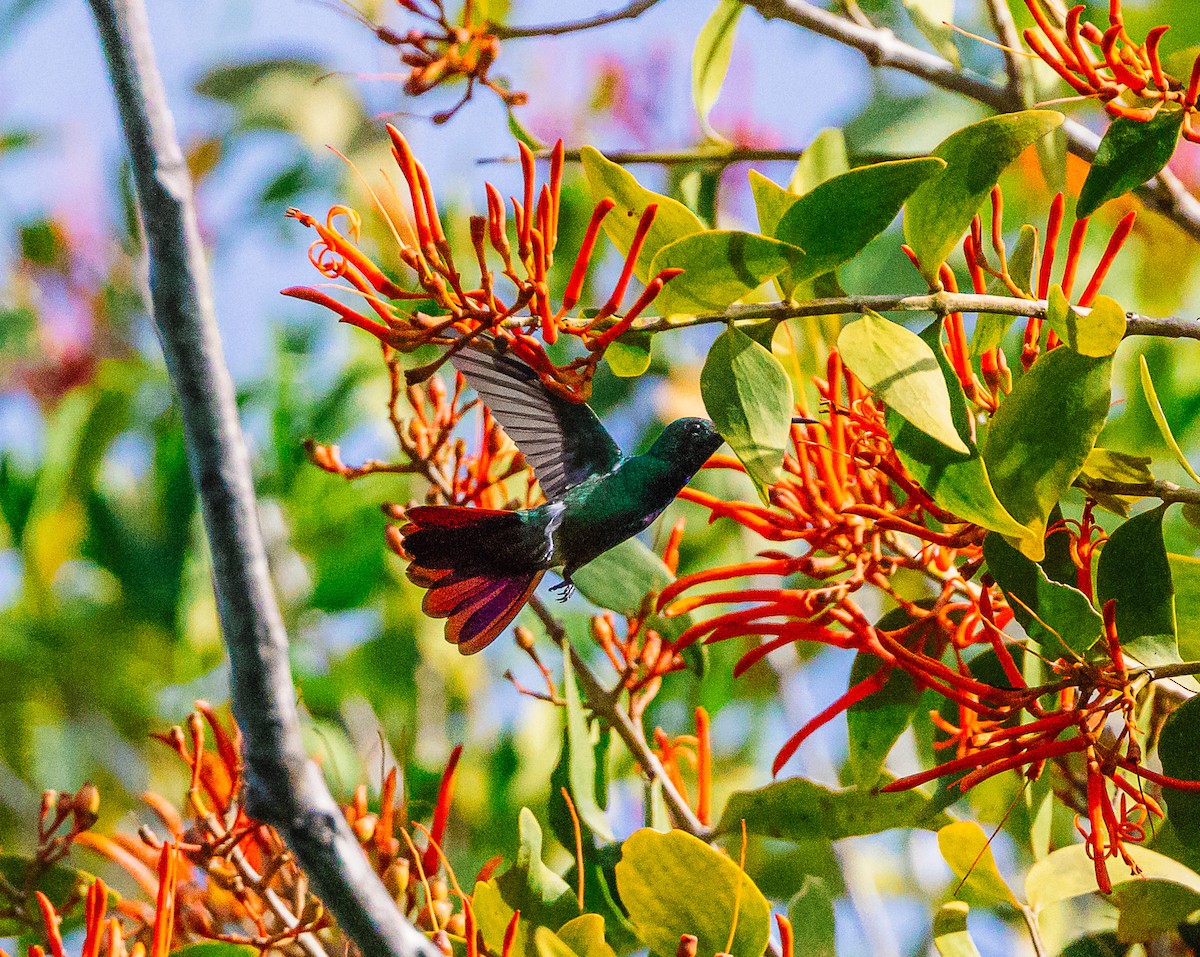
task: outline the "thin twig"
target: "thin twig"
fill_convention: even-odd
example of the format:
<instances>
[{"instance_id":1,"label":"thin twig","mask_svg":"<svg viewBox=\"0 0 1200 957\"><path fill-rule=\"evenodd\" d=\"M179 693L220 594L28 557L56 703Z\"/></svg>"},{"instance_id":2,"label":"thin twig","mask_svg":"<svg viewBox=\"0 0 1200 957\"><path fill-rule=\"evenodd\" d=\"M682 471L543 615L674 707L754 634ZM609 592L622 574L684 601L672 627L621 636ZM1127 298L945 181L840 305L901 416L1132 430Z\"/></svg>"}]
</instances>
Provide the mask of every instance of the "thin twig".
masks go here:
<instances>
[{"instance_id":1,"label":"thin twig","mask_svg":"<svg viewBox=\"0 0 1200 957\"><path fill-rule=\"evenodd\" d=\"M1176 503L1188 505L1200 505L1200 488L1186 488L1168 481L1158 480L1142 483L1124 482L1087 478L1081 478L1075 484L1080 488L1088 492L1119 496L1156 498L1166 503Z\"/></svg>"},{"instance_id":2,"label":"thin twig","mask_svg":"<svg viewBox=\"0 0 1200 957\"><path fill-rule=\"evenodd\" d=\"M640 151L633 150L606 152L604 157L619 165L656 165L669 166L688 165L724 167L741 162L794 162L802 156L804 150L797 148L770 148L736 147L724 148L698 147L692 149L674 150ZM519 156L513 154L479 158L478 165L505 164L515 164L521 161ZM582 150L572 149L564 152L563 157L566 162L580 162ZM537 159L549 159L552 151L542 150L534 154Z\"/></svg>"},{"instance_id":3,"label":"thin twig","mask_svg":"<svg viewBox=\"0 0 1200 957\"><path fill-rule=\"evenodd\" d=\"M539 619L551 640L561 647L565 645L569 650L574 671L580 683L587 706L616 732L647 775L661 784L663 796L676 826L703 840L711 839L711 832L700 820L676 788L648 744L643 730L618 706L618 697L609 692L570 642L564 625L536 595L529 600L529 607Z\"/></svg>"},{"instance_id":4,"label":"thin twig","mask_svg":"<svg viewBox=\"0 0 1200 957\"><path fill-rule=\"evenodd\" d=\"M488 31L500 40L564 35L596 28L624 20L636 18L657 4L660 0L635 0L619 10L598 14L592 17L574 21L568 21L552 24L525 26L509 26L502 24L489 24Z\"/></svg>"},{"instance_id":5,"label":"thin twig","mask_svg":"<svg viewBox=\"0 0 1200 957\"><path fill-rule=\"evenodd\" d=\"M985 5L991 25L1004 55L1008 90L1014 102L1019 101L1026 107L1032 105L1032 92L1029 81L1030 75L1025 59L1020 53L1021 38L1010 8L1008 0L985 0Z\"/></svg>"},{"instance_id":6,"label":"thin twig","mask_svg":"<svg viewBox=\"0 0 1200 957\"><path fill-rule=\"evenodd\" d=\"M200 497L211 555L214 590L231 664L233 709L245 741L245 808L255 819L275 826L306 871L317 894L363 953L393 957L438 957L424 935L406 921L376 875L303 744L288 653L288 639L272 586L256 511L249 457L240 428L233 384L223 357L206 263L192 196L192 187L155 59L145 7L140 0L90 0L105 53L130 158L148 258L151 309L180 406L191 473Z\"/></svg>"},{"instance_id":7,"label":"thin twig","mask_svg":"<svg viewBox=\"0 0 1200 957\"><path fill-rule=\"evenodd\" d=\"M1048 957L1041 935L1037 914L1033 908L1026 904L1019 904L1018 906L1027 927L1036 957Z\"/></svg>"},{"instance_id":8,"label":"thin twig","mask_svg":"<svg viewBox=\"0 0 1200 957\"><path fill-rule=\"evenodd\" d=\"M905 43L887 29L866 26L830 12L804 0L744 0L747 5L753 7L766 19L777 19L789 22L858 50L872 66L893 68L921 78L938 87L967 96L1000 112L1011 112L1025 108L1022 98L1011 89L960 70L943 58ZM1200 239L1200 201L1190 195L1173 175L1165 173L1136 188L1135 192L1148 207L1165 216L1194 238ZM1066 119L1062 127L1070 151L1090 162L1094 159L1100 140L1099 136L1074 120Z\"/></svg>"}]
</instances>

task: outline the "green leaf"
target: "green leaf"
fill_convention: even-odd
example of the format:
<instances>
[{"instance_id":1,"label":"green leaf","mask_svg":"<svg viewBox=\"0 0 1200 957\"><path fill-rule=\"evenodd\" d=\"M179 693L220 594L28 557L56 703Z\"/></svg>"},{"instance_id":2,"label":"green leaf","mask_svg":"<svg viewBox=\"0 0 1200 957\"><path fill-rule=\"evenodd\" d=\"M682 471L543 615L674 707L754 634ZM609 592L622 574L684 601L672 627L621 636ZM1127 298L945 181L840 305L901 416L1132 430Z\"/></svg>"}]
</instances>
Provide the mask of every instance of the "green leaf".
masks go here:
<instances>
[{"instance_id":1,"label":"green leaf","mask_svg":"<svg viewBox=\"0 0 1200 957\"><path fill-rule=\"evenodd\" d=\"M1018 906L1018 901L998 870L990 845L990 840L979 824L972 821L956 821L938 830L938 845L943 858L961 883L961 887L991 903L999 902Z\"/></svg>"},{"instance_id":2,"label":"green leaf","mask_svg":"<svg viewBox=\"0 0 1200 957\"><path fill-rule=\"evenodd\" d=\"M572 579L581 594L595 605L615 612L624 617L640 617L644 611L643 604L650 594L649 608L654 609L654 597L676 578L658 556L638 538L631 538L609 550L575 572ZM664 641L673 641L696 620L689 614L667 617L652 614L646 626L657 631ZM704 649L702 645L684 652L690 664L699 674L703 674Z\"/></svg>"},{"instance_id":3,"label":"green leaf","mask_svg":"<svg viewBox=\"0 0 1200 957\"><path fill-rule=\"evenodd\" d=\"M501 952L507 928L516 910L505 901L497 885L497 879L486 882L477 882L471 896L477 927L489 949L496 954ZM517 923L512 953L526 957L540 957L536 949L531 931L531 922L523 917Z\"/></svg>"},{"instance_id":4,"label":"green leaf","mask_svg":"<svg viewBox=\"0 0 1200 957\"><path fill-rule=\"evenodd\" d=\"M542 831L532 812L527 808L522 808L519 817L519 846L515 863L494 881L505 903L514 910L519 910L523 917L536 924L554 927L560 926L578 913L578 903L575 893L565 880L542 862Z\"/></svg>"},{"instance_id":5,"label":"green leaf","mask_svg":"<svg viewBox=\"0 0 1200 957\"><path fill-rule=\"evenodd\" d=\"M605 940L605 920L600 914L589 913L573 918L557 930L557 937L578 957L616 957L614 950Z\"/></svg>"},{"instance_id":6,"label":"green leaf","mask_svg":"<svg viewBox=\"0 0 1200 957\"><path fill-rule=\"evenodd\" d=\"M940 907L933 920L933 931L934 945L941 957L980 957L980 953L969 933L967 919L969 908L966 903L959 901L950 901Z\"/></svg>"},{"instance_id":7,"label":"green leaf","mask_svg":"<svg viewBox=\"0 0 1200 957\"><path fill-rule=\"evenodd\" d=\"M773 783L755 791L738 792L730 797L717 828L718 833L732 833L739 830L744 819L749 833L791 841L832 840L877 833L899 827L933 829L948 823L948 819L932 808L930 800L920 792L876 793L870 789L852 788L833 790L802 778L792 778Z\"/></svg>"},{"instance_id":8,"label":"green leaf","mask_svg":"<svg viewBox=\"0 0 1200 957\"><path fill-rule=\"evenodd\" d=\"M1026 875L1025 894L1029 906L1038 911L1058 902L1097 891L1094 863L1088 856L1088 848L1082 844L1075 844L1052 852L1044 859L1034 864ZM1108 865L1114 889L1130 881L1155 880L1169 881L1200 892L1200 876L1184 865L1164 855L1139 845L1126 842L1123 847L1141 871L1141 876L1133 874L1118 860L1110 860Z\"/></svg>"},{"instance_id":9,"label":"green leaf","mask_svg":"<svg viewBox=\"0 0 1200 957\"><path fill-rule=\"evenodd\" d=\"M809 957L836 957L835 941L836 923L833 901L825 882L813 875L805 875L800 889L788 902L787 915L793 931L796 953Z\"/></svg>"},{"instance_id":10,"label":"green leaf","mask_svg":"<svg viewBox=\"0 0 1200 957\"><path fill-rule=\"evenodd\" d=\"M1089 217L1103 204L1126 193L1157 175L1172 157L1180 137L1184 112L1180 110L1162 110L1153 118L1145 123L1119 117L1112 121L1103 137L1079 196L1075 214L1079 218Z\"/></svg>"},{"instance_id":11,"label":"green leaf","mask_svg":"<svg viewBox=\"0 0 1200 957\"><path fill-rule=\"evenodd\" d=\"M944 170L944 161L931 157L880 163L856 168L822 182L792 204L782 216L774 232L775 238L803 250L804 254L792 267L792 280L797 283L831 271L852 259L891 224L908 198Z\"/></svg>"},{"instance_id":12,"label":"green leaf","mask_svg":"<svg viewBox=\"0 0 1200 957\"><path fill-rule=\"evenodd\" d=\"M1113 355L1123 339L1127 326L1126 312L1115 300L1102 295L1096 296L1090 311L1083 316L1076 312L1064 294L1060 285L1055 284L1049 289L1046 318L1047 323L1069 347L1085 356L1100 357Z\"/></svg>"},{"instance_id":13,"label":"green leaf","mask_svg":"<svg viewBox=\"0 0 1200 957\"><path fill-rule=\"evenodd\" d=\"M1152 459L1148 456L1142 456L1096 447L1090 452L1081 472L1082 479L1128 483L1148 483L1155 480L1150 466ZM1128 517L1130 504L1137 501L1141 496L1120 496L1093 490L1091 492L1099 505L1122 517Z\"/></svg>"},{"instance_id":14,"label":"green leaf","mask_svg":"<svg viewBox=\"0 0 1200 957\"><path fill-rule=\"evenodd\" d=\"M1115 932L1104 932L1084 936L1073 941L1060 952L1058 957L1125 957L1128 947L1120 942Z\"/></svg>"},{"instance_id":15,"label":"green leaf","mask_svg":"<svg viewBox=\"0 0 1200 957\"><path fill-rule=\"evenodd\" d=\"M839 337L837 345L845 363L870 391L911 424L952 450L965 454L970 452L955 427L948 390L936 355L919 335L869 310L862 318L846 326Z\"/></svg>"},{"instance_id":16,"label":"green leaf","mask_svg":"<svg viewBox=\"0 0 1200 957\"><path fill-rule=\"evenodd\" d=\"M973 425L960 382L939 346L940 323L934 322L923 335L938 361L949 398L952 421L959 436L969 450L969 458L953 451L890 410L886 422L895 449L905 467L938 505L965 520L1012 537L1021 538L1027 531L1009 515L995 494L980 451L973 440Z\"/></svg>"},{"instance_id":17,"label":"green leaf","mask_svg":"<svg viewBox=\"0 0 1200 957\"><path fill-rule=\"evenodd\" d=\"M900 669L893 669L882 688L851 706L847 712L849 743L847 761L852 780L861 787L868 788L878 783L887 756L916 713L922 693L908 673ZM853 662L848 684L852 686L876 673L883 664L880 659L866 652L858 652ZM904 608L895 608L876 623L878 630L891 631L913 623L913 619Z\"/></svg>"},{"instance_id":18,"label":"green leaf","mask_svg":"<svg viewBox=\"0 0 1200 957\"><path fill-rule=\"evenodd\" d=\"M1165 504L1131 518L1113 532L1101 551L1096 574L1096 602L1102 606L1110 600L1116 600L1115 614L1117 630L1122 650L1147 666L1180 662L1176 633L1175 603L1171 569L1163 539L1162 523L1167 506Z\"/></svg>"},{"instance_id":19,"label":"green leaf","mask_svg":"<svg viewBox=\"0 0 1200 957\"><path fill-rule=\"evenodd\" d=\"M938 53L956 67L960 67L960 59L954 39L954 32L947 24L953 22L954 0L903 0L903 5L913 23Z\"/></svg>"},{"instance_id":20,"label":"green leaf","mask_svg":"<svg viewBox=\"0 0 1200 957\"><path fill-rule=\"evenodd\" d=\"M719 96L730 62L738 20L744 8L740 0L719 0L717 6L704 25L697 40L692 59L692 93L702 132L711 139L723 139L709 125L709 115Z\"/></svg>"},{"instance_id":21,"label":"green leaf","mask_svg":"<svg viewBox=\"0 0 1200 957\"><path fill-rule=\"evenodd\" d=\"M789 181L787 189L798 197L804 195L822 183L849 170L849 161L844 132L839 127L822 129L804 151L797 162Z\"/></svg>"},{"instance_id":22,"label":"green leaf","mask_svg":"<svg viewBox=\"0 0 1200 957\"><path fill-rule=\"evenodd\" d=\"M1171 566L1172 582L1175 589L1177 633L1180 657L1187 661L1200 660L1200 558L1174 554L1168 555Z\"/></svg>"},{"instance_id":23,"label":"green leaf","mask_svg":"<svg viewBox=\"0 0 1200 957\"><path fill-rule=\"evenodd\" d=\"M606 813L597 800L597 767L595 747L574 675L569 643L564 643L564 693L566 717L566 734L569 751L568 770L569 790L581 823L587 826L596 837L609 842L614 839Z\"/></svg>"},{"instance_id":24,"label":"green leaf","mask_svg":"<svg viewBox=\"0 0 1200 957\"><path fill-rule=\"evenodd\" d=\"M1111 901L1117 908L1119 913L1117 932L1119 940L1126 943L1147 942L1162 935L1172 933L1194 912L1200 909L1200 892L1192 888L1168 881L1148 880L1144 881L1129 881L1114 889Z\"/></svg>"},{"instance_id":25,"label":"green leaf","mask_svg":"<svg viewBox=\"0 0 1200 957\"><path fill-rule=\"evenodd\" d=\"M748 232L720 230L689 235L667 244L654 257L649 270L652 277L667 268L683 268L684 273L670 281L656 299L656 307L662 315L718 313L757 288L803 257L798 249L779 241Z\"/></svg>"},{"instance_id":26,"label":"green leaf","mask_svg":"<svg viewBox=\"0 0 1200 957\"><path fill-rule=\"evenodd\" d=\"M649 369L652 359L652 346L653 336L648 332L630 331L613 341L604 352L604 358L615 375L622 378L631 378L641 376Z\"/></svg>"},{"instance_id":27,"label":"green leaf","mask_svg":"<svg viewBox=\"0 0 1200 957\"><path fill-rule=\"evenodd\" d=\"M784 452L790 435L790 420L794 403L790 380L774 355L731 324L712 345L700 376L700 388L707 412L718 430L744 465L763 499L767 501L767 488L780 479Z\"/></svg>"},{"instance_id":28,"label":"green leaf","mask_svg":"<svg viewBox=\"0 0 1200 957\"><path fill-rule=\"evenodd\" d=\"M923 275L931 285L936 284L939 269L969 227L972 219L1004 170L1025 150L1063 122L1062 115L1054 111L1031 110L990 117L959 130L940 144L931 154L946 161L946 169L927 181L907 202L904 226L905 239L919 259Z\"/></svg>"},{"instance_id":29,"label":"green leaf","mask_svg":"<svg viewBox=\"0 0 1200 957\"><path fill-rule=\"evenodd\" d=\"M630 250L640 217L648 205L657 204L658 210L635 264L635 274L644 284L652 278L651 265L659 250L678 239L705 230L702 221L682 203L644 188L622 167L610 161L592 147L586 146L581 149L581 161L593 200L597 203L609 197L617 204L603 221L603 229L623 256Z\"/></svg>"},{"instance_id":30,"label":"green leaf","mask_svg":"<svg viewBox=\"0 0 1200 957\"><path fill-rule=\"evenodd\" d=\"M748 175L751 190L756 209L760 231L763 235L772 236L780 220L786 211L799 199L798 195L777 184L756 170L751 169Z\"/></svg>"},{"instance_id":31,"label":"green leaf","mask_svg":"<svg viewBox=\"0 0 1200 957\"><path fill-rule=\"evenodd\" d=\"M535 950L538 957L581 957L572 948L549 928L542 926L535 928L533 937Z\"/></svg>"},{"instance_id":32,"label":"green leaf","mask_svg":"<svg viewBox=\"0 0 1200 957\"><path fill-rule=\"evenodd\" d=\"M989 535L984 541L984 555L988 570L1009 598L1015 617L1033 640L1037 641L1049 658L1080 659L1102 634L1103 620L1086 596L1076 588L1049 579L1042 567L1028 558L998 535Z\"/></svg>"},{"instance_id":33,"label":"green leaf","mask_svg":"<svg viewBox=\"0 0 1200 957\"><path fill-rule=\"evenodd\" d=\"M170 957L256 957L261 953L258 948L250 945L225 942L209 941L186 945L170 952Z\"/></svg>"},{"instance_id":34,"label":"green leaf","mask_svg":"<svg viewBox=\"0 0 1200 957\"><path fill-rule=\"evenodd\" d=\"M1166 419L1164 411L1159 400L1144 356L1139 356L1140 378L1146 400L1153 417L1164 440L1172 452L1177 462L1181 465L1192 480L1200 484L1200 477L1192 467L1180 448Z\"/></svg>"},{"instance_id":35,"label":"green leaf","mask_svg":"<svg viewBox=\"0 0 1200 957\"><path fill-rule=\"evenodd\" d=\"M1165 723L1158 742L1159 757L1165 774L1186 781L1200 781L1200 749L1195 745L1200 738L1200 697L1192 697L1173 711ZM1195 847L1200 839L1200 792L1164 788L1162 794L1172 826L1184 844Z\"/></svg>"},{"instance_id":36,"label":"green leaf","mask_svg":"<svg viewBox=\"0 0 1200 957\"><path fill-rule=\"evenodd\" d=\"M739 957L762 957L770 936L770 904L747 875L729 858L686 832L674 830L665 834L647 828L634 833L624 843L616 871L618 891L639 939L657 956L668 957L676 952L682 934L696 935L698 954L730 953ZM736 902L737 924L732 946L728 946Z\"/></svg>"},{"instance_id":37,"label":"green leaf","mask_svg":"<svg viewBox=\"0 0 1200 957\"><path fill-rule=\"evenodd\" d=\"M1011 516L1027 528L1031 534L1019 542L1023 554L1037 562L1044 556L1044 533L1048 516L1079 474L1108 416L1112 358L1091 358L1061 347L1043 355L1019 381L992 418L982 454L997 495Z\"/></svg>"},{"instance_id":38,"label":"green leaf","mask_svg":"<svg viewBox=\"0 0 1200 957\"><path fill-rule=\"evenodd\" d=\"M1022 226L1016 244L1006 257L1010 277L1020 290L1032 295L1034 269L1038 254L1038 233L1035 227L1027 224ZM978 355L998 346L1017 317L990 313L979 313L970 346L972 355ZM987 280L986 291L989 295L1009 296L1013 293L1006 282L991 275Z\"/></svg>"}]
</instances>

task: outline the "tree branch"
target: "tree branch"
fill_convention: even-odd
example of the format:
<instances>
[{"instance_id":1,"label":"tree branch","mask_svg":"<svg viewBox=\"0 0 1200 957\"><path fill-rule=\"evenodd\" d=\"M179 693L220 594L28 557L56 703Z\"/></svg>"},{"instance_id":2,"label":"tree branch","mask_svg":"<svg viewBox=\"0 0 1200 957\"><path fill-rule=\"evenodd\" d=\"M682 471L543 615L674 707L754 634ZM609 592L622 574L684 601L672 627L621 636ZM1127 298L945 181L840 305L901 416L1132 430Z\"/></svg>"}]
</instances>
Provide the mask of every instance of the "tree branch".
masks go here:
<instances>
[{"instance_id":1,"label":"tree branch","mask_svg":"<svg viewBox=\"0 0 1200 957\"><path fill-rule=\"evenodd\" d=\"M1075 483L1082 491L1120 496L1156 498L1166 503L1178 503L1188 505L1200 505L1200 488L1186 488L1165 480L1158 480L1144 483L1124 482L1087 478L1082 478Z\"/></svg>"},{"instance_id":2,"label":"tree branch","mask_svg":"<svg viewBox=\"0 0 1200 957\"><path fill-rule=\"evenodd\" d=\"M1010 8L1008 0L985 0L985 5L989 19L997 40L1001 46L1005 61L1008 93L1014 102L1020 101L1025 107L1032 105L1032 98L1029 81L1030 75L1024 58L1020 52L1021 38Z\"/></svg>"},{"instance_id":3,"label":"tree branch","mask_svg":"<svg viewBox=\"0 0 1200 957\"><path fill-rule=\"evenodd\" d=\"M180 406L190 467L200 498L212 559L214 589L231 664L233 710L245 740L246 807L252 816L277 828L307 873L315 891L364 954L392 957L441 957L424 935L405 921L367 860L315 764L308 759L302 743L284 625L274 596L256 513L249 458L238 420L233 385L223 358L208 273L193 204L191 184L155 60L145 8L140 0L90 0L106 57L132 166L149 262L151 309Z\"/></svg>"},{"instance_id":4,"label":"tree branch","mask_svg":"<svg viewBox=\"0 0 1200 957\"><path fill-rule=\"evenodd\" d=\"M890 67L921 78L938 87L967 96L1000 112L1011 112L1025 108L1020 93L1010 86L1002 86L957 69L949 61L901 41L889 29L866 26L825 10L805 0L742 0L746 5L754 8L766 19L777 19L789 22L858 50L874 67ZM1193 238L1200 239L1200 202L1187 191L1171 173L1165 172L1134 190L1148 207L1169 218ZM1097 135L1073 120L1066 118L1062 128L1071 152L1090 162L1094 159L1099 143Z\"/></svg>"},{"instance_id":5,"label":"tree branch","mask_svg":"<svg viewBox=\"0 0 1200 957\"><path fill-rule=\"evenodd\" d=\"M644 732L617 704L617 698L606 689L570 641L563 623L553 615L539 597L533 595L529 602L530 608L539 619L551 640L561 647L565 644L569 649L574 670L581 685L587 706L616 732L647 775L661 785L664 800L670 812L675 826L707 842L711 837L710 830L701 822L676 788L646 741Z\"/></svg>"},{"instance_id":6,"label":"tree branch","mask_svg":"<svg viewBox=\"0 0 1200 957\"><path fill-rule=\"evenodd\" d=\"M804 152L800 148L701 147L696 149L652 151L624 151L606 152L604 156L612 162L622 166L644 164L668 166L685 165L703 165L724 167L741 162L752 162L797 161ZM515 164L521 161L518 155L508 155L481 158L476 162L480 165L501 164ZM565 150L564 161L578 163L581 159L581 149ZM537 159L548 159L552 155L550 150L541 150L534 154Z\"/></svg>"},{"instance_id":7,"label":"tree branch","mask_svg":"<svg viewBox=\"0 0 1200 957\"><path fill-rule=\"evenodd\" d=\"M660 0L635 0L619 10L599 14L582 20L524 27L499 24L489 24L488 31L500 40L563 35L591 29L627 19L634 19L657 4Z\"/></svg>"}]
</instances>

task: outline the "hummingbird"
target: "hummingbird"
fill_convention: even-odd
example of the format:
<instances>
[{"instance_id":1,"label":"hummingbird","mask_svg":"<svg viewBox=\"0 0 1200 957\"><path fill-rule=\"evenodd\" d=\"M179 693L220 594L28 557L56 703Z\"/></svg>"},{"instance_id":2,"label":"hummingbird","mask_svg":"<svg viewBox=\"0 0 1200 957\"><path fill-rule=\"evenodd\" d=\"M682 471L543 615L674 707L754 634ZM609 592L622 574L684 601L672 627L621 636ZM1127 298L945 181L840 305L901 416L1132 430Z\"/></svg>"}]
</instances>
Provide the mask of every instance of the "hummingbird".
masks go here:
<instances>
[{"instance_id":1,"label":"hummingbird","mask_svg":"<svg viewBox=\"0 0 1200 957\"><path fill-rule=\"evenodd\" d=\"M531 465L547 501L543 505L515 511L456 506L418 506L406 510L401 544L410 561L406 577L426 591L421 608L430 617L446 619L445 636L463 655L477 653L497 637L526 604L547 570L561 568L561 583L552 587L564 602L574 588L571 575L603 553L649 527L724 441L710 420L684 417L668 424L645 454L626 456L589 406L552 394L529 365L491 345L462 347L450 359Z\"/></svg>"}]
</instances>

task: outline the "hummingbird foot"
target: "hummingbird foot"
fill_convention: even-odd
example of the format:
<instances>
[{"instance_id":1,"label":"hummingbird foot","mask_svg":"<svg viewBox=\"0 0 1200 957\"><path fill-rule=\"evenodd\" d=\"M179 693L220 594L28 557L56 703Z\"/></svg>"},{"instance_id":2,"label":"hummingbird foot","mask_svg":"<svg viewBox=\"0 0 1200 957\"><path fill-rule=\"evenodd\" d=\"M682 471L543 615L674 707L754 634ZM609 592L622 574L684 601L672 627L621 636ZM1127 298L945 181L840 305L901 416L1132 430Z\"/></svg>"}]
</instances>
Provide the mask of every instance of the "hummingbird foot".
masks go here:
<instances>
[{"instance_id":1,"label":"hummingbird foot","mask_svg":"<svg viewBox=\"0 0 1200 957\"><path fill-rule=\"evenodd\" d=\"M557 593L557 600L561 603L566 603L576 589L573 583L569 578L564 578L560 583L550 587L551 591Z\"/></svg>"}]
</instances>

